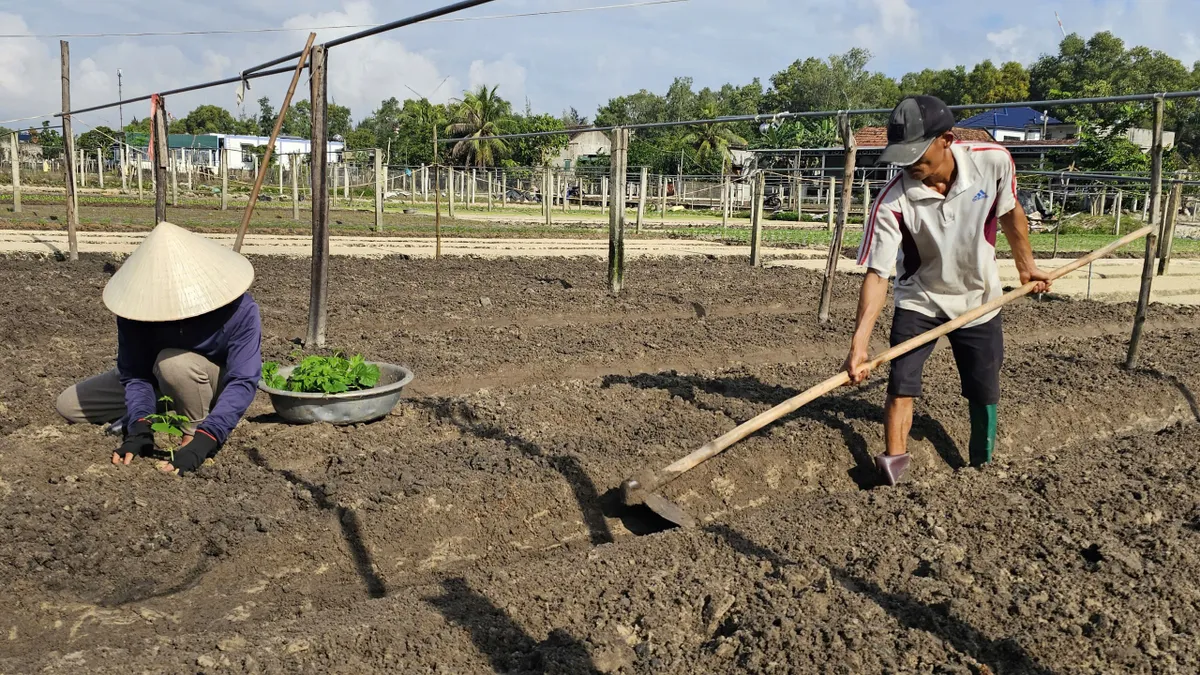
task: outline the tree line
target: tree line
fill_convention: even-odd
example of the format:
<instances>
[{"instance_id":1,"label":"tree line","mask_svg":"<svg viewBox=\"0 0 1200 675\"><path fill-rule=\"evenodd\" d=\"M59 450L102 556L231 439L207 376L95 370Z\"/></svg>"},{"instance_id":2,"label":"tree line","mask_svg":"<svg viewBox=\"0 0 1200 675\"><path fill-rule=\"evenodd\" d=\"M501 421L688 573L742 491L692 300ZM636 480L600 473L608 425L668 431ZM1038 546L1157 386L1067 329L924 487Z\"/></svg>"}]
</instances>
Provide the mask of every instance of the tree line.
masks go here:
<instances>
[{"instance_id":1,"label":"tree line","mask_svg":"<svg viewBox=\"0 0 1200 675\"><path fill-rule=\"evenodd\" d=\"M692 78L679 76L662 94L645 90L611 99L597 110L593 123L605 126L822 110L891 108L905 95L933 93L952 105L1029 100L1116 96L1135 93L1200 90L1200 61L1189 68L1167 53L1140 46L1129 47L1111 32L1100 32L1087 39L1073 33L1062 40L1056 54L1044 54L1029 66L1013 61L997 65L988 59L975 65L908 73L897 79L870 69L871 53L862 47L828 57L799 59L767 79L696 90ZM389 98L355 124L349 107L329 104L329 133L352 149L382 148L389 164L432 164L436 150L439 161L480 166L528 166L544 164L567 143L565 136L502 140L473 140L492 135L560 130L587 125L588 120L572 108L559 115L533 112L528 103L519 112L492 87L482 86L442 105L419 99ZM840 144L833 119L772 122L731 123L643 130L633 136L629 149L631 166L649 166L654 173L713 174L729 169L729 148L820 148ZM1145 102L1050 107L1050 115L1080 125L1082 141L1074 159L1080 168L1144 169L1147 157L1122 136L1129 127L1150 125L1151 106ZM169 123L169 132L187 134L220 133L270 135L278 114L268 97L258 99L258 115L236 117L220 106L202 105ZM1200 107L1194 99L1168 101L1165 127L1176 132L1176 148L1170 160L1173 167L1194 163L1200 155ZM310 102L298 101L285 112L283 134L307 138L310 134ZM79 136L78 148L107 147L118 134L99 126ZM61 136L47 126L40 140L49 157L62 150ZM149 119L133 120L124 130L149 132ZM882 123L884 119L856 118L856 126ZM459 140L434 148L435 131L438 137Z\"/></svg>"}]
</instances>

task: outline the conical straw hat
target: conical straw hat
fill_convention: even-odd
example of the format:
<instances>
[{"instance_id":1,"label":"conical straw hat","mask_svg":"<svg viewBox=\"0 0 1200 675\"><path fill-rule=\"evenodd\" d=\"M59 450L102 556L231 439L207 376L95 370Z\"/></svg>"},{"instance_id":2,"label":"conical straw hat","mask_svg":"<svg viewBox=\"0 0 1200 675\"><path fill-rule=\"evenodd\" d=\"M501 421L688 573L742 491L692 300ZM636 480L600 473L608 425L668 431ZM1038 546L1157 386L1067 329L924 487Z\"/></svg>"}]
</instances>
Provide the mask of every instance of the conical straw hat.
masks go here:
<instances>
[{"instance_id":1,"label":"conical straw hat","mask_svg":"<svg viewBox=\"0 0 1200 675\"><path fill-rule=\"evenodd\" d=\"M103 294L103 302L117 316L132 320L151 322L175 321L201 315L229 304L242 295L250 286L254 277L253 267L245 257L216 242L167 222L161 222L127 259L106 285Z\"/></svg>"}]
</instances>

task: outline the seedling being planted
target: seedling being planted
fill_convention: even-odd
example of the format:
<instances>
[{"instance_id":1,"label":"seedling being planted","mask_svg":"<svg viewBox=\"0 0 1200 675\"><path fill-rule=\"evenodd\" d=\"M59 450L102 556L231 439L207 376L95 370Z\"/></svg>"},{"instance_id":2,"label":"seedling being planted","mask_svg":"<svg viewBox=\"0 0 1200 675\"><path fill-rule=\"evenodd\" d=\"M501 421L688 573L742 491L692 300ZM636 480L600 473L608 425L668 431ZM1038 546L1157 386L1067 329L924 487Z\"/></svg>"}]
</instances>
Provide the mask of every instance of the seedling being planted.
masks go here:
<instances>
[{"instance_id":1,"label":"seedling being planted","mask_svg":"<svg viewBox=\"0 0 1200 675\"><path fill-rule=\"evenodd\" d=\"M356 355L348 359L343 358L339 352L331 356L308 356L285 378L279 374L279 364L271 361L264 362L262 369L262 377L265 384L270 388L294 392L334 394L373 388L378 384L380 377L379 366L367 363L363 355Z\"/></svg>"},{"instance_id":2,"label":"seedling being planted","mask_svg":"<svg viewBox=\"0 0 1200 675\"><path fill-rule=\"evenodd\" d=\"M174 453L180 446L179 442L185 434L185 430L191 423L190 417L175 412L172 408L174 402L172 398L164 395L157 401L166 405L163 413L158 413L147 416L147 420L151 422L151 428L153 432L166 435L169 440L166 449L172 462L174 461Z\"/></svg>"}]
</instances>

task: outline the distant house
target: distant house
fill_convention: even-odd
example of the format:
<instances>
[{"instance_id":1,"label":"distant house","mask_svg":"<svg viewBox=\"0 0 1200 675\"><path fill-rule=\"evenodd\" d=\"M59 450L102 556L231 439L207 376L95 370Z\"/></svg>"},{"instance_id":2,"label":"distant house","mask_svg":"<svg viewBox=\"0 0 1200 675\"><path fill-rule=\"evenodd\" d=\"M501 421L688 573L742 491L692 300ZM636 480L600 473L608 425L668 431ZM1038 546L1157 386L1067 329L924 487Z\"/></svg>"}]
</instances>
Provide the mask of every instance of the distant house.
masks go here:
<instances>
[{"instance_id":1,"label":"distant house","mask_svg":"<svg viewBox=\"0 0 1200 675\"><path fill-rule=\"evenodd\" d=\"M255 154L245 150L248 148L267 145L271 140L268 136L214 134L192 135L182 134L168 134L167 141L168 148L179 170L203 169L218 170L221 153L228 153L228 168L251 170L255 168ZM273 151L276 155L299 154L311 154L312 145L310 140L291 137L278 137ZM145 133L129 132L126 136L126 142L143 157L144 169L152 169L146 157L149 135ZM339 162L344 148L344 142L330 141L327 146L330 162ZM119 161L119 150L113 147L114 159Z\"/></svg>"},{"instance_id":2,"label":"distant house","mask_svg":"<svg viewBox=\"0 0 1200 675\"><path fill-rule=\"evenodd\" d=\"M611 154L611 140L608 134L601 131L582 130L570 133L568 147L563 149L551 163L553 165L568 171L573 169L578 163L580 159L592 159Z\"/></svg>"},{"instance_id":3,"label":"distant house","mask_svg":"<svg viewBox=\"0 0 1200 675\"><path fill-rule=\"evenodd\" d=\"M1030 141L1041 140L1043 126L1061 125L1062 122L1030 107L1006 107L986 111L959 122L959 126L975 129L983 129L995 140L1000 142L1011 141Z\"/></svg>"}]
</instances>

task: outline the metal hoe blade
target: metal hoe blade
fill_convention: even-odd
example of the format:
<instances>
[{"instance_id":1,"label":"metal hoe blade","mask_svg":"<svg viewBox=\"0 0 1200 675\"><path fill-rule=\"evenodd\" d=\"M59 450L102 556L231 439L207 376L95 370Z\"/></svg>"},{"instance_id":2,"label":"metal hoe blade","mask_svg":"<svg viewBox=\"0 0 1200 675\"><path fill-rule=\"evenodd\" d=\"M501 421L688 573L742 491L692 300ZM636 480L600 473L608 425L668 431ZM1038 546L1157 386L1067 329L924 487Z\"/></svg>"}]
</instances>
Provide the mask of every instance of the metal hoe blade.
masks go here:
<instances>
[{"instance_id":1,"label":"metal hoe blade","mask_svg":"<svg viewBox=\"0 0 1200 675\"><path fill-rule=\"evenodd\" d=\"M679 506L655 493L644 493L643 503L661 517L685 529L696 527L696 521Z\"/></svg>"}]
</instances>

